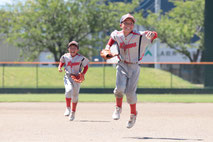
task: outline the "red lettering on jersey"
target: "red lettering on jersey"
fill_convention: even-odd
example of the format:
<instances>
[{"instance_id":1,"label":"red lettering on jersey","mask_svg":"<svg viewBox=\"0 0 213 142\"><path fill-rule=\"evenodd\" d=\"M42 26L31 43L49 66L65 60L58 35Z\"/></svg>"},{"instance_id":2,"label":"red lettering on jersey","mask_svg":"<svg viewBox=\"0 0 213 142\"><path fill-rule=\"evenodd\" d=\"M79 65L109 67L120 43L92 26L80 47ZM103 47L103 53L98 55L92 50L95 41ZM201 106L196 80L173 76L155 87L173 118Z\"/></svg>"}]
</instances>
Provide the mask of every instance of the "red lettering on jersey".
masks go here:
<instances>
[{"instance_id":1,"label":"red lettering on jersey","mask_svg":"<svg viewBox=\"0 0 213 142\"><path fill-rule=\"evenodd\" d=\"M125 50L129 48L131 48L136 47L136 43L133 43L125 45L123 41L121 44L120 42L120 48L121 48Z\"/></svg>"},{"instance_id":2,"label":"red lettering on jersey","mask_svg":"<svg viewBox=\"0 0 213 142\"><path fill-rule=\"evenodd\" d=\"M80 62L76 62L72 63L71 61L69 62L68 62L67 66L70 66L72 69L72 67L80 64Z\"/></svg>"}]
</instances>

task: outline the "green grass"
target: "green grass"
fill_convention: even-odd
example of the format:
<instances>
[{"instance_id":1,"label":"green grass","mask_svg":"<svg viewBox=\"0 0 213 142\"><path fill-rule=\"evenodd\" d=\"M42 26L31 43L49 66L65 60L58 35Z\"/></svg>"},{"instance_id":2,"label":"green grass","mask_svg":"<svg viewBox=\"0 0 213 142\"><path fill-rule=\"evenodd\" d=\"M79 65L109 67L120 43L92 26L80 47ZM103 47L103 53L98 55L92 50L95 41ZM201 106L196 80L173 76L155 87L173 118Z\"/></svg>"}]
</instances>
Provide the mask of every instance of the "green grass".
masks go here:
<instances>
[{"instance_id":1,"label":"green grass","mask_svg":"<svg viewBox=\"0 0 213 142\"><path fill-rule=\"evenodd\" d=\"M201 95L186 94L188 95L181 94L173 95L167 94L163 95L151 94L153 95L143 94L139 94L138 97L138 102L150 102L155 103L159 102L164 103L213 103L213 95L209 94ZM65 101L65 97L64 94L17 94L1 94L0 97L0 102L63 102ZM113 94L80 94L79 98L79 102L114 102L115 100L115 98ZM126 101L126 97L124 97L124 101Z\"/></svg>"},{"instance_id":2,"label":"green grass","mask_svg":"<svg viewBox=\"0 0 213 142\"><path fill-rule=\"evenodd\" d=\"M39 88L64 88L63 81L64 72L59 74L56 67L38 67L38 77L37 79L36 72L36 67L25 67L21 66L17 67L12 67L8 66L4 68L4 86L6 88L36 88L37 82ZM143 88L172 88L170 87L177 88L202 88L202 85L196 85L182 79L177 76L173 75L171 78L171 73L161 70L147 67L143 67L142 66L138 84L138 87ZM116 80L116 71L115 67L106 67L105 69L102 67L90 67L85 77L86 80L81 84L81 88L104 88L102 87L110 88L114 88ZM0 69L0 87L2 87L3 81L2 73L3 69L1 66ZM103 75L105 71L105 76ZM38 83L36 80L38 79Z\"/></svg>"}]
</instances>

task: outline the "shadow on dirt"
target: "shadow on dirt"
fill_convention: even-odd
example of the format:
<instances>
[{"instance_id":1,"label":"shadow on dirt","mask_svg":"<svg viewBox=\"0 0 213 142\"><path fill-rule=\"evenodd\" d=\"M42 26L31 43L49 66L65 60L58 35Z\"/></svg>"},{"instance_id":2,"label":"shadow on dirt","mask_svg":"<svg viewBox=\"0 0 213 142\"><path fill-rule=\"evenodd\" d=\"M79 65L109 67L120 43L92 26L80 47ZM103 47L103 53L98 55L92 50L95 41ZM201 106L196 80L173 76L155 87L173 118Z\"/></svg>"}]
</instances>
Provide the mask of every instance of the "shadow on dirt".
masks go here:
<instances>
[{"instance_id":1,"label":"shadow on dirt","mask_svg":"<svg viewBox=\"0 0 213 142\"><path fill-rule=\"evenodd\" d=\"M191 140L196 141L203 141L203 139L193 139L179 138L161 138L147 137L125 137L123 138L132 139L136 139L147 140L151 140L155 139L156 140L168 140L181 141L189 141L187 140L193 141Z\"/></svg>"}]
</instances>

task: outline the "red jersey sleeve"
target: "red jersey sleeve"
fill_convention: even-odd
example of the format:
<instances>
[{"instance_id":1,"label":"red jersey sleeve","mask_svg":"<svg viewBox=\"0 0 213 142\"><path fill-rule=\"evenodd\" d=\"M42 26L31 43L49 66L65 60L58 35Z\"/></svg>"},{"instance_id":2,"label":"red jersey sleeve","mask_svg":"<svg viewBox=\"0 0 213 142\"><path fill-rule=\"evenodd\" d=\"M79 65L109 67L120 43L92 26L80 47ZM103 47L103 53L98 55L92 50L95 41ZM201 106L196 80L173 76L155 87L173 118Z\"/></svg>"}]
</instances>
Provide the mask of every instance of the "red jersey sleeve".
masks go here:
<instances>
[{"instance_id":1,"label":"red jersey sleeve","mask_svg":"<svg viewBox=\"0 0 213 142\"><path fill-rule=\"evenodd\" d=\"M65 63L60 62L59 65L60 69L61 68L63 67Z\"/></svg>"},{"instance_id":2,"label":"red jersey sleeve","mask_svg":"<svg viewBox=\"0 0 213 142\"><path fill-rule=\"evenodd\" d=\"M86 73L88 69L88 65L87 64L84 68L83 72L81 73L85 74L86 74Z\"/></svg>"},{"instance_id":3,"label":"red jersey sleeve","mask_svg":"<svg viewBox=\"0 0 213 142\"><path fill-rule=\"evenodd\" d=\"M107 45L112 46L114 44L115 40L114 40L111 38L110 38L107 44Z\"/></svg>"}]
</instances>

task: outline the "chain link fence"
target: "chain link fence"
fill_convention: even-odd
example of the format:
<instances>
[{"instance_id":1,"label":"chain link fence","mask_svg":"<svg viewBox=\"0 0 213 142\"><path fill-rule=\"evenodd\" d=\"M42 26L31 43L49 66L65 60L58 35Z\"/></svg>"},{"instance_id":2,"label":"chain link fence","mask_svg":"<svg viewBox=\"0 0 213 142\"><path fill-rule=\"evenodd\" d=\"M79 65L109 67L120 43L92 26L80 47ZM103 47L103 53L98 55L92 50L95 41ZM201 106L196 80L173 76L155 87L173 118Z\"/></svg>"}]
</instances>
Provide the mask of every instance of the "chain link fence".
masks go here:
<instances>
[{"instance_id":1,"label":"chain link fence","mask_svg":"<svg viewBox=\"0 0 213 142\"><path fill-rule=\"evenodd\" d=\"M204 78L203 80L204 68L205 64L194 63L158 63L158 66L156 68L155 63L140 63L141 70L140 75L138 82L138 88L203 88ZM64 72L59 73L57 69L58 63L56 62L48 62L44 63L40 62L0 62L0 87L3 88L64 88L63 81ZM103 62L91 62L87 73L85 77L85 81L81 84L81 88L114 88L116 83L116 65Z\"/></svg>"}]
</instances>

